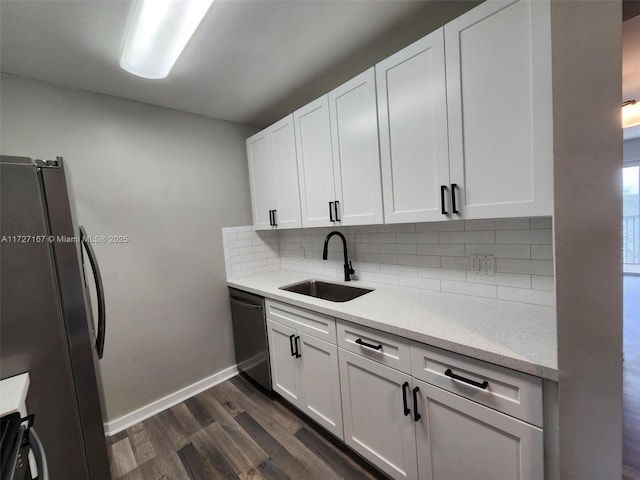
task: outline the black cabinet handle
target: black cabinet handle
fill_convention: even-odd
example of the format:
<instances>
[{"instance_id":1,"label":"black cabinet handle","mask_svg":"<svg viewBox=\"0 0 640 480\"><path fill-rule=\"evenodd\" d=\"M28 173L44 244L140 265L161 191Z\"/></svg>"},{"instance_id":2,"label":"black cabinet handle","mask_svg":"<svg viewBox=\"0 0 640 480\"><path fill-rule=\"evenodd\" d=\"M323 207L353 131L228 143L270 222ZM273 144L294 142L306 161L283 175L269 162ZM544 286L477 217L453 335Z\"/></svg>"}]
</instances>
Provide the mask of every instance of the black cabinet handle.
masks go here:
<instances>
[{"instance_id":1,"label":"black cabinet handle","mask_svg":"<svg viewBox=\"0 0 640 480\"><path fill-rule=\"evenodd\" d=\"M296 336L295 333L289 336L290 342L291 357L292 356L296 357L296 353L294 349L294 337Z\"/></svg>"},{"instance_id":2,"label":"black cabinet handle","mask_svg":"<svg viewBox=\"0 0 640 480\"><path fill-rule=\"evenodd\" d=\"M365 342L360 338L359 337L356 341L355 339L355 343L368 348L378 351L382 349L382 345L381 344L375 345Z\"/></svg>"},{"instance_id":3,"label":"black cabinet handle","mask_svg":"<svg viewBox=\"0 0 640 480\"><path fill-rule=\"evenodd\" d=\"M417 395L419 392L419 388L417 385L413 390L413 399L414 417L414 421L416 422L420 420L421 416L421 415L418 411L417 399Z\"/></svg>"},{"instance_id":4,"label":"black cabinet handle","mask_svg":"<svg viewBox=\"0 0 640 480\"><path fill-rule=\"evenodd\" d=\"M277 216L276 218L277 212L277 210L273 210L273 221L272 225L276 227L278 226L277 221Z\"/></svg>"},{"instance_id":5,"label":"black cabinet handle","mask_svg":"<svg viewBox=\"0 0 640 480\"><path fill-rule=\"evenodd\" d=\"M270 226L273 226L273 210L269 210L269 218Z\"/></svg>"},{"instance_id":6,"label":"black cabinet handle","mask_svg":"<svg viewBox=\"0 0 640 480\"><path fill-rule=\"evenodd\" d=\"M459 214L459 211L457 210L456 203L456 199L455 192L458 186L454 183L452 183L451 186L452 209L452 214Z\"/></svg>"},{"instance_id":7,"label":"black cabinet handle","mask_svg":"<svg viewBox=\"0 0 640 480\"><path fill-rule=\"evenodd\" d=\"M448 213L445 206L446 198L445 199L447 189L446 185L441 185L441 212L443 215L447 215Z\"/></svg>"},{"instance_id":8,"label":"black cabinet handle","mask_svg":"<svg viewBox=\"0 0 640 480\"><path fill-rule=\"evenodd\" d=\"M488 381L478 382L458 375L453 373L449 367L444 373L444 375L456 380L466 383L481 389L486 389L490 383Z\"/></svg>"},{"instance_id":9,"label":"black cabinet handle","mask_svg":"<svg viewBox=\"0 0 640 480\"><path fill-rule=\"evenodd\" d=\"M334 203L335 215L335 221L339 221L341 220L339 216L339 201L336 200Z\"/></svg>"},{"instance_id":10,"label":"black cabinet handle","mask_svg":"<svg viewBox=\"0 0 640 480\"><path fill-rule=\"evenodd\" d=\"M334 202L329 202L329 203L330 221L333 222L335 221L333 215Z\"/></svg>"},{"instance_id":11,"label":"black cabinet handle","mask_svg":"<svg viewBox=\"0 0 640 480\"><path fill-rule=\"evenodd\" d=\"M402 386L403 406L403 410L404 416L408 416L410 414L410 410L407 405L407 387L409 387L409 383L408 382L404 382Z\"/></svg>"},{"instance_id":12,"label":"black cabinet handle","mask_svg":"<svg viewBox=\"0 0 640 480\"><path fill-rule=\"evenodd\" d=\"M295 348L296 350L295 357L300 359L301 355L299 352L299 346L298 342L300 339L299 335L298 337L297 335L294 340L295 344Z\"/></svg>"}]
</instances>

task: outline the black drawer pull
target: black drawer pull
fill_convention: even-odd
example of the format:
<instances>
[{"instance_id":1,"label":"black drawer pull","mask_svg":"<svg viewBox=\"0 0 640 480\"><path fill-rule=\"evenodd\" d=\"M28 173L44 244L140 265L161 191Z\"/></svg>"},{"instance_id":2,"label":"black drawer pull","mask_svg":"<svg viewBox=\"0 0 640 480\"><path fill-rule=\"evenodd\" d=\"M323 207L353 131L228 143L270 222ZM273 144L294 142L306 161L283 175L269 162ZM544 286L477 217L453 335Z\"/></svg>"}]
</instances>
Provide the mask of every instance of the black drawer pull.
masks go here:
<instances>
[{"instance_id":1,"label":"black drawer pull","mask_svg":"<svg viewBox=\"0 0 640 480\"><path fill-rule=\"evenodd\" d=\"M340 217L339 216L339 202L337 199L334 203L335 217L335 221L341 221Z\"/></svg>"},{"instance_id":2,"label":"black drawer pull","mask_svg":"<svg viewBox=\"0 0 640 480\"><path fill-rule=\"evenodd\" d=\"M368 348L378 351L382 350L382 346L381 344L375 345L365 342L360 338L358 338L355 342L355 343Z\"/></svg>"},{"instance_id":3,"label":"black drawer pull","mask_svg":"<svg viewBox=\"0 0 640 480\"><path fill-rule=\"evenodd\" d=\"M410 414L410 410L407 405L407 387L409 387L409 383L408 382L404 382L402 386L403 406L403 410L404 416L408 416Z\"/></svg>"},{"instance_id":4,"label":"black drawer pull","mask_svg":"<svg viewBox=\"0 0 640 480\"><path fill-rule=\"evenodd\" d=\"M330 217L330 221L333 222L335 221L333 216L333 212L334 202L329 202L329 209Z\"/></svg>"},{"instance_id":5,"label":"black drawer pull","mask_svg":"<svg viewBox=\"0 0 640 480\"><path fill-rule=\"evenodd\" d=\"M451 369L447 369L444 373L444 375L456 380L466 383L481 389L486 389L490 383L487 381L479 382L460 376L453 373Z\"/></svg>"},{"instance_id":6,"label":"black drawer pull","mask_svg":"<svg viewBox=\"0 0 640 480\"><path fill-rule=\"evenodd\" d=\"M273 226L277 227L278 226L277 221L277 216L276 218L277 212L277 210L273 210Z\"/></svg>"},{"instance_id":7,"label":"black drawer pull","mask_svg":"<svg viewBox=\"0 0 640 480\"><path fill-rule=\"evenodd\" d=\"M455 193L458 186L457 184L453 183L451 185L451 189L452 209L452 213L458 215L460 213L456 206L456 193Z\"/></svg>"},{"instance_id":8,"label":"black drawer pull","mask_svg":"<svg viewBox=\"0 0 640 480\"><path fill-rule=\"evenodd\" d=\"M441 185L441 212L443 215L447 215L448 213L445 206L446 199L445 196L447 190L447 186L445 185Z\"/></svg>"},{"instance_id":9,"label":"black drawer pull","mask_svg":"<svg viewBox=\"0 0 640 480\"><path fill-rule=\"evenodd\" d=\"M298 342L300 339L299 335L298 337L297 335L294 340L295 344L296 351L295 356L296 358L300 358L301 356L301 354L299 352L299 346Z\"/></svg>"},{"instance_id":10,"label":"black drawer pull","mask_svg":"<svg viewBox=\"0 0 640 480\"><path fill-rule=\"evenodd\" d=\"M419 394L419 388L417 385L413 390L413 399L414 417L414 421L416 422L420 420L421 416L421 415L418 411L417 398L418 392Z\"/></svg>"},{"instance_id":11,"label":"black drawer pull","mask_svg":"<svg viewBox=\"0 0 640 480\"><path fill-rule=\"evenodd\" d=\"M294 350L294 337L296 336L295 333L289 336L290 342L290 344L291 356L295 357L296 356L296 352Z\"/></svg>"}]
</instances>

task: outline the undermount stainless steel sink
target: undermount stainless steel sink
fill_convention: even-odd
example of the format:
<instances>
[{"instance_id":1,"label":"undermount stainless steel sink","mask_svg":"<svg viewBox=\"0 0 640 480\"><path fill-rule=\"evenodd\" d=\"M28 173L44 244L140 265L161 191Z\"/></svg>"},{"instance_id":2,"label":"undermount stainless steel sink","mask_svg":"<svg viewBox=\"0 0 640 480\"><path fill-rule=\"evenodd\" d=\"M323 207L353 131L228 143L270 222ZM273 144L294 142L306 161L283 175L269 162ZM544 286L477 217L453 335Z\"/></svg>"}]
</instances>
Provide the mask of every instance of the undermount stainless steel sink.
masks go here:
<instances>
[{"instance_id":1,"label":"undermount stainless steel sink","mask_svg":"<svg viewBox=\"0 0 640 480\"><path fill-rule=\"evenodd\" d=\"M373 289L369 289L338 284L329 283L315 280L307 280L305 281L281 287L280 289L318 298L335 302L345 302L361 296L373 291Z\"/></svg>"}]
</instances>

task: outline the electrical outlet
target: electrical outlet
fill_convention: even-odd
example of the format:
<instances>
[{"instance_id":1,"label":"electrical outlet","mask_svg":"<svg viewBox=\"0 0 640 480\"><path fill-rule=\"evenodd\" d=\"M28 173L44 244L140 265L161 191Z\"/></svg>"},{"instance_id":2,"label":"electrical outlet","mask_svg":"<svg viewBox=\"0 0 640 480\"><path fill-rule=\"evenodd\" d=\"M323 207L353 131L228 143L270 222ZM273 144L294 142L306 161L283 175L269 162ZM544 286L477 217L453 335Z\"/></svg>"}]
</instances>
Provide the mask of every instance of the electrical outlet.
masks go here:
<instances>
[{"instance_id":1,"label":"electrical outlet","mask_svg":"<svg viewBox=\"0 0 640 480\"><path fill-rule=\"evenodd\" d=\"M492 255L471 255L471 272L473 275L490 276L495 276L495 257Z\"/></svg>"}]
</instances>

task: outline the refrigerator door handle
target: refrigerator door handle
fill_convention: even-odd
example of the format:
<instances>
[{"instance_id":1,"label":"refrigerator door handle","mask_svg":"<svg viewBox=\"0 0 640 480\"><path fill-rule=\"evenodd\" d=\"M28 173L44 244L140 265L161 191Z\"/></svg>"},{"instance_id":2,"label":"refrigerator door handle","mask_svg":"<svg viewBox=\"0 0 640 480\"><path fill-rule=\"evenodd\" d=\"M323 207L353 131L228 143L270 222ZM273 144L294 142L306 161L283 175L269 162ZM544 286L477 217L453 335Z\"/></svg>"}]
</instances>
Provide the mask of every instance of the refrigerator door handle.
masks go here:
<instances>
[{"instance_id":1,"label":"refrigerator door handle","mask_svg":"<svg viewBox=\"0 0 640 480\"><path fill-rule=\"evenodd\" d=\"M34 457L36 464L38 476L37 477L38 480L49 480L49 475L47 462L44 448L40 439L34 429L31 427L28 431L28 442Z\"/></svg>"},{"instance_id":2,"label":"refrigerator door handle","mask_svg":"<svg viewBox=\"0 0 640 480\"><path fill-rule=\"evenodd\" d=\"M99 359L103 358L106 324L105 315L104 292L102 279L95 255L90 242L88 240L88 236L84 227L80 225L81 242L87 252L96 284L96 289L98 305L98 331L95 345Z\"/></svg>"}]
</instances>

